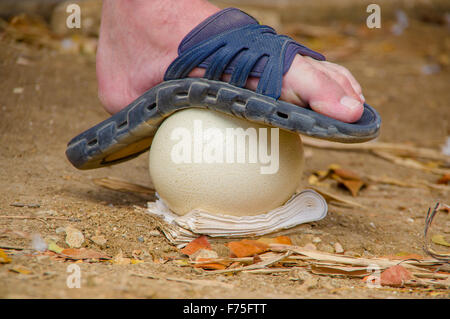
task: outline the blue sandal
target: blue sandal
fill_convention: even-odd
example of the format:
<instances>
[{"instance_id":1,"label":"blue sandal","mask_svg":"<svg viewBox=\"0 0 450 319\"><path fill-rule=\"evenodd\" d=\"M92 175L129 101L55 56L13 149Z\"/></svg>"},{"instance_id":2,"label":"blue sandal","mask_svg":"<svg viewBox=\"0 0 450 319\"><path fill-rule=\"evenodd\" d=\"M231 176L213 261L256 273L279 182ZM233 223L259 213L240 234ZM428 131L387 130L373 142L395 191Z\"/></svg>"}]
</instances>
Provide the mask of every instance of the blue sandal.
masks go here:
<instances>
[{"instance_id":1,"label":"blue sandal","mask_svg":"<svg viewBox=\"0 0 450 319\"><path fill-rule=\"evenodd\" d=\"M288 71L296 54L311 57L318 60L325 60L324 56L305 47L285 35L277 35L272 28L260 24L246 13L234 8L228 8L213 15L192 30L182 41L178 50L179 55L167 69L162 83L152 88L125 108L109 118L77 136L68 143L66 154L71 163L79 169L89 169L111 165L131 159L148 150L157 129L164 119L179 110L192 107L206 108L243 118L253 122L265 124L318 138L348 143L362 142L375 138L379 132L381 120L377 112L367 104L364 105L364 112L360 120L350 124L322 115L312 110L279 100L281 93L282 77ZM188 78L188 74L196 67L206 68L204 78ZM244 88L249 76L259 78L257 89L253 91ZM223 74L230 74L231 78L228 83L221 81Z\"/></svg>"}]
</instances>

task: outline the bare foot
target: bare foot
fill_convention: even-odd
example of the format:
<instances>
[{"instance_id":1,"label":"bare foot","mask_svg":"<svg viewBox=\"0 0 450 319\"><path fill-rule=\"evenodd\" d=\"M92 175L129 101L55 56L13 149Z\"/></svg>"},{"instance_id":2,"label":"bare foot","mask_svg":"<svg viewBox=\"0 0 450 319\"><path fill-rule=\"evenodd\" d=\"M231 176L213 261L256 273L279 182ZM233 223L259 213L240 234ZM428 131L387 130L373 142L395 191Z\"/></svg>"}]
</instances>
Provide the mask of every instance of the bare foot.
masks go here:
<instances>
[{"instance_id":1,"label":"bare foot","mask_svg":"<svg viewBox=\"0 0 450 319\"><path fill-rule=\"evenodd\" d=\"M149 89L163 81L164 74L169 65L177 56L178 46L184 37L203 20L220 10L205 0L104 0L99 45L97 55L97 75L100 99L106 110L112 114L118 112ZM364 98L359 84L346 68L326 61L319 61L297 54L288 72L284 75L281 95L280 99L300 106L309 106L317 112L342 121L351 123L357 121L362 116ZM258 78L249 78L245 87L256 90ZM197 68L191 72L190 77L202 77L205 70Z\"/></svg>"}]
</instances>

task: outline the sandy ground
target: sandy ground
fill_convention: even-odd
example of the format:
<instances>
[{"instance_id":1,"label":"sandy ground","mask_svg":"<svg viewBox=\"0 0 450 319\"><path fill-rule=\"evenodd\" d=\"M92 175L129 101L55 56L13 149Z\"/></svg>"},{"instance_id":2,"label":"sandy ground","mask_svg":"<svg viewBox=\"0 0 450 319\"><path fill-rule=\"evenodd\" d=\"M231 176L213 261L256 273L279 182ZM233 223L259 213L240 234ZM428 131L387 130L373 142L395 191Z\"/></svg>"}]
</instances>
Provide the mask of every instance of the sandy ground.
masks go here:
<instances>
[{"instance_id":1,"label":"sandy ground","mask_svg":"<svg viewBox=\"0 0 450 319\"><path fill-rule=\"evenodd\" d=\"M181 255L157 230L153 218L133 207L145 207L150 197L104 189L94 184L91 179L108 176L121 178L133 183L151 186L148 170L147 153L136 159L113 167L81 172L71 166L64 154L67 142L74 136L107 117L97 97L94 55L65 52L27 41L18 41L4 33L0 38L0 194L0 246L22 248L6 250L12 259L12 263L0 265L0 298L338 298L412 298L449 297L448 291L433 292L425 289L370 289L359 279L317 277L312 285L293 280L291 273L266 275L246 274L209 276L216 284L205 286L167 280L163 278L205 279L202 270L179 266L169 259ZM382 29L370 30L360 23L343 21L333 27L341 35L334 45L315 38L305 39L314 48L323 49L335 56L334 60L350 69L363 87L366 100L380 112L384 124L378 141L404 143L440 150L450 132L450 80L449 63L450 41L448 28L439 21L422 19L410 19L408 28L400 35L393 35L389 28L394 21L388 21ZM323 220L302 226L291 238L295 244L304 245L319 237L318 250L329 251L336 241L346 250L368 257L409 253L422 254L423 227L427 209L439 201L449 202L449 192L419 188L405 188L389 185L373 184L362 190L357 198L350 198L345 191L332 184L329 191L362 204L368 208L343 208L331 205L328 216ZM68 263L30 251L30 240L26 235L38 233L44 238L54 240L62 247L67 247L62 233L55 230L70 225L82 231L86 239L84 246L114 256L120 251L129 258L135 250L141 250L143 263L133 265L118 265L106 263L79 263L82 274L81 289L69 289L66 284ZM313 172L334 163L363 175L389 176L397 179L436 182L440 175L399 166L368 153L320 150L307 147L310 156L306 159L305 180ZM449 236L450 222L448 215L440 214L433 226L434 232ZM89 239L96 235L104 235L108 243L101 248ZM350 43L357 49L338 52L338 47ZM10 206L14 203L39 204L39 208ZM18 274L10 270L22 266L32 274ZM162 279L145 279L135 274L151 274ZM42 217L31 219L7 218L5 216ZM225 250L221 244L216 243L214 248ZM46 216L68 219L42 219Z\"/></svg>"}]
</instances>

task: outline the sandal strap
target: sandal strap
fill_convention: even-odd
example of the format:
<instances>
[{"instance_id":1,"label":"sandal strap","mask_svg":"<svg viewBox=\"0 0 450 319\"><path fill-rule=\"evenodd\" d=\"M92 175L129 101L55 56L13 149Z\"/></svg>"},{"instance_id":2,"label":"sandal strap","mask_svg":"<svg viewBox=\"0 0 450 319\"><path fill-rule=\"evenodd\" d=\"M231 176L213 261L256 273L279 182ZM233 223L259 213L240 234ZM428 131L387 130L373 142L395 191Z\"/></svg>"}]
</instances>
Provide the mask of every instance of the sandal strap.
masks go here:
<instances>
[{"instance_id":1,"label":"sandal strap","mask_svg":"<svg viewBox=\"0 0 450 319\"><path fill-rule=\"evenodd\" d=\"M308 56L318 60L325 60L324 56L296 42L290 37L283 35L278 35L273 28L265 25L255 24L250 24L245 26L232 29L204 40L181 52L168 68L164 77L164 81L186 78L193 69L199 67L206 69L204 77L210 80L220 81L224 74L231 74L230 84L239 87L244 87L249 76L260 77L256 92L279 100L281 93L283 75L288 71L296 54Z\"/></svg>"}]
</instances>

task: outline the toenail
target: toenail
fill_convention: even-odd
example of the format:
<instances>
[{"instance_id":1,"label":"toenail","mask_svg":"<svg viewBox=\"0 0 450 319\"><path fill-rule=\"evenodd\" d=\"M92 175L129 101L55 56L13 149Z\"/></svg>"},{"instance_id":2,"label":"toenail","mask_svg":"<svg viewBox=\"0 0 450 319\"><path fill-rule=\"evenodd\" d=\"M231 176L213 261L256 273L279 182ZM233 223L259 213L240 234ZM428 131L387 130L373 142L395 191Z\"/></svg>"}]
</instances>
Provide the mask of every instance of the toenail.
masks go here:
<instances>
[{"instance_id":1,"label":"toenail","mask_svg":"<svg viewBox=\"0 0 450 319\"><path fill-rule=\"evenodd\" d=\"M361 100L365 102L365 98L363 94L360 94L360 98L363 99Z\"/></svg>"},{"instance_id":2,"label":"toenail","mask_svg":"<svg viewBox=\"0 0 450 319\"><path fill-rule=\"evenodd\" d=\"M348 96L345 96L341 98L340 103L349 109L353 111L357 110L361 108L361 102L355 99Z\"/></svg>"}]
</instances>

